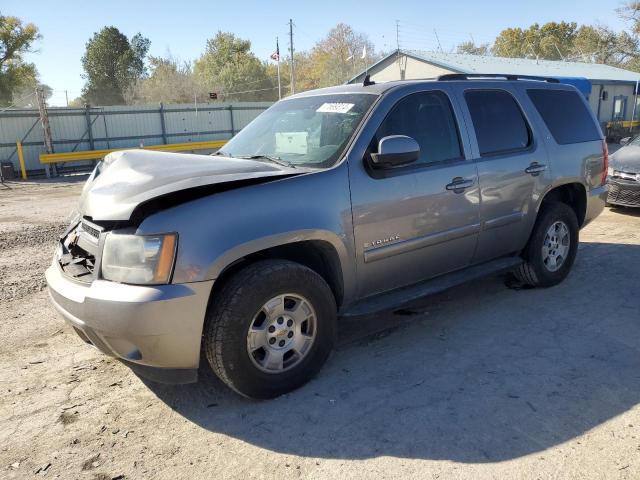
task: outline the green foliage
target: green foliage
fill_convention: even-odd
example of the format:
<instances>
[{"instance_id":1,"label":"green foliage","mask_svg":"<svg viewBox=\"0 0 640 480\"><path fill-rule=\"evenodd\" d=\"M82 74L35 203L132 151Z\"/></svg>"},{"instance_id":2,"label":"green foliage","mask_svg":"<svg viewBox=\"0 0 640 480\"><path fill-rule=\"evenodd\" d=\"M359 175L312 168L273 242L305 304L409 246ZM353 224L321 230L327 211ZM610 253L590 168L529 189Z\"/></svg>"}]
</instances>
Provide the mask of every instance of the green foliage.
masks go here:
<instances>
[{"instance_id":1,"label":"green foliage","mask_svg":"<svg viewBox=\"0 0 640 480\"><path fill-rule=\"evenodd\" d=\"M81 108L85 106L86 102L84 98L80 97L77 97L69 101L69 107L74 108Z\"/></svg>"},{"instance_id":2,"label":"green foliage","mask_svg":"<svg viewBox=\"0 0 640 480\"><path fill-rule=\"evenodd\" d=\"M512 28L503 30L498 36L492 48L492 53L497 56L521 58L537 58L549 60L569 60L586 62L601 63L633 70L640 70L640 56L638 36L635 32L640 32L638 21L633 19L640 8L640 2L632 2L621 9L627 19L633 22L632 34L625 31L616 32L605 26L582 25L578 28L577 23L551 22L543 25L533 24L528 29Z\"/></svg>"},{"instance_id":3,"label":"green foliage","mask_svg":"<svg viewBox=\"0 0 640 480\"><path fill-rule=\"evenodd\" d=\"M250 50L251 45L250 41L241 39L231 33L219 31L215 36L207 41L205 53L195 62L194 71L198 86L201 90L209 92L218 92L225 101L249 101L272 100L277 93L274 83L269 77L265 66Z\"/></svg>"},{"instance_id":4,"label":"green foliage","mask_svg":"<svg viewBox=\"0 0 640 480\"><path fill-rule=\"evenodd\" d=\"M181 61L168 54L164 57L149 56L150 74L146 77L138 80L133 88L129 89L126 96L127 103L155 103L159 102L172 103L189 103L194 101L194 93L203 98L205 92L198 92L194 79L191 63Z\"/></svg>"},{"instance_id":5,"label":"green foliage","mask_svg":"<svg viewBox=\"0 0 640 480\"><path fill-rule=\"evenodd\" d=\"M130 40L115 27L105 27L99 32L94 34L92 38L86 43L86 52L82 59L82 64L85 71L84 79L88 80L83 90L83 96L90 104L99 105L109 105L124 104L126 91L133 86L136 81L144 76L146 72L144 62L151 42L138 33Z\"/></svg>"},{"instance_id":6,"label":"green foliage","mask_svg":"<svg viewBox=\"0 0 640 480\"><path fill-rule=\"evenodd\" d=\"M34 64L24 62L24 54L30 52L33 44L41 38L37 27L31 23L23 24L19 18L12 16L0 16L0 105L10 105L16 97L16 92L21 91L28 87L37 85L37 72Z\"/></svg>"},{"instance_id":7,"label":"green foliage","mask_svg":"<svg viewBox=\"0 0 640 480\"><path fill-rule=\"evenodd\" d=\"M356 32L348 25L340 23L329 31L326 37L318 42L311 50L308 68L301 68L301 79L306 79L315 88L336 85L344 82L353 77L365 68L366 64L372 63L374 54L374 46L365 34ZM362 53L366 54L364 59Z\"/></svg>"},{"instance_id":8,"label":"green foliage","mask_svg":"<svg viewBox=\"0 0 640 480\"><path fill-rule=\"evenodd\" d=\"M638 39L625 32L614 32L610 28L602 26L582 26L578 31L574 43L575 54L583 58L583 61L591 61L597 63L603 63L616 66L626 66L636 58L638 54Z\"/></svg>"},{"instance_id":9,"label":"green foliage","mask_svg":"<svg viewBox=\"0 0 640 480\"><path fill-rule=\"evenodd\" d=\"M492 49L493 54L497 56L518 58L529 57L553 60L561 60L573 54L573 43L577 34L577 24L573 22L550 22L541 26L536 23L526 29L516 28L509 28L502 31L496 39Z\"/></svg>"},{"instance_id":10,"label":"green foliage","mask_svg":"<svg viewBox=\"0 0 640 480\"><path fill-rule=\"evenodd\" d=\"M456 53L461 54L481 55L486 55L489 53L490 47L488 43L485 43L477 45L474 41L467 41L458 45L456 49Z\"/></svg>"}]
</instances>

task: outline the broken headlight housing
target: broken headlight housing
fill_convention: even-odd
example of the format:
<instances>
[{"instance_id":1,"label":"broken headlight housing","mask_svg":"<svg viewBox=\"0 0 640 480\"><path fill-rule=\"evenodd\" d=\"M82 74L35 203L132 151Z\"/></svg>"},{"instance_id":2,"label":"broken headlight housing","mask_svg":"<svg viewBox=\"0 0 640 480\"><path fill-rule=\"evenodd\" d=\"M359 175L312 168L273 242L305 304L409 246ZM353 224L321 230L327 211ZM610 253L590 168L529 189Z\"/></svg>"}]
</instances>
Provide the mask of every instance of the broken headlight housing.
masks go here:
<instances>
[{"instance_id":1,"label":"broken headlight housing","mask_svg":"<svg viewBox=\"0 0 640 480\"><path fill-rule=\"evenodd\" d=\"M148 285L153 284L164 284L169 283L175 259L177 243L177 234L173 233L157 235L142 235L122 234L111 232L106 236L102 258L102 264L101 268L103 279L123 283Z\"/></svg>"}]
</instances>

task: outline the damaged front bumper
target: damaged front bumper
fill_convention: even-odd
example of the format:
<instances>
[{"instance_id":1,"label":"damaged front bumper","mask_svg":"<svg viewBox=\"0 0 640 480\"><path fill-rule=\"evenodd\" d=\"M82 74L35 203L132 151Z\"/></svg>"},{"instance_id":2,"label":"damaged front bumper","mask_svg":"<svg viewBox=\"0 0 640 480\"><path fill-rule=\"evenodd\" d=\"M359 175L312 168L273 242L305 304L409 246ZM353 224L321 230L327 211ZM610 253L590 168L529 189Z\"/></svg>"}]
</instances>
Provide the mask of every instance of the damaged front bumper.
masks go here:
<instances>
[{"instance_id":1,"label":"damaged front bumper","mask_svg":"<svg viewBox=\"0 0 640 480\"><path fill-rule=\"evenodd\" d=\"M73 279L64 274L57 258L46 272L46 278L51 299L55 307L83 340L93 345L106 354L122 360L141 376L164 383L186 383L196 381L199 362L202 331L209 297L213 281L151 286L128 285L97 279L87 283Z\"/></svg>"}]
</instances>

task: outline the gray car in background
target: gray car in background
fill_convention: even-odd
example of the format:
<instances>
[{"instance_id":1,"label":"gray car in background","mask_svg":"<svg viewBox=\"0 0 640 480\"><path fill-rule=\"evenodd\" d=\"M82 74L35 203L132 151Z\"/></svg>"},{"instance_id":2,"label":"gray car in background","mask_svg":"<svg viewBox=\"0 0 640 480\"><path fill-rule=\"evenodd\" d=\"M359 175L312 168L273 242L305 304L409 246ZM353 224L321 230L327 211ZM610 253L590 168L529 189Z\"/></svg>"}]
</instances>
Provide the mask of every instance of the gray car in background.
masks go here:
<instances>
[{"instance_id":1,"label":"gray car in background","mask_svg":"<svg viewBox=\"0 0 640 480\"><path fill-rule=\"evenodd\" d=\"M498 271L513 270L522 282L537 287L557 286L568 274L576 256L580 229L602 212L606 200L607 151L599 127L584 98L575 88L545 79L451 75L432 80L349 85L306 92L283 99L262 114L212 157L131 150L108 154L86 182L73 222L61 238L51 267L45 272L52 302L82 339L128 364L141 375L162 382L195 382L202 352L212 370L231 388L247 397L270 398L299 387L319 371L334 346L337 318L395 308L408 301Z\"/></svg>"},{"instance_id":2,"label":"gray car in background","mask_svg":"<svg viewBox=\"0 0 640 480\"><path fill-rule=\"evenodd\" d=\"M618 206L629 207L640 207L640 135L632 139L627 139L627 142L619 149L611 155L611 160L609 164L608 178L609 192L607 199L607 203Z\"/></svg>"}]
</instances>

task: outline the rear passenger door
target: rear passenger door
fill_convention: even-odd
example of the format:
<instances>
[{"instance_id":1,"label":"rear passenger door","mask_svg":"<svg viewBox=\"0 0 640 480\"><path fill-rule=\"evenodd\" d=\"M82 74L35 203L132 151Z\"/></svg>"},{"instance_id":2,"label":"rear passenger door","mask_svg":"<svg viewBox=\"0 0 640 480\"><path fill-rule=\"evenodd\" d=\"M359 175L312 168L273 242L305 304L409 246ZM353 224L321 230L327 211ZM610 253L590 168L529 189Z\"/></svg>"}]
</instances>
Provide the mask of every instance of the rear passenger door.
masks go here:
<instances>
[{"instance_id":1,"label":"rear passenger door","mask_svg":"<svg viewBox=\"0 0 640 480\"><path fill-rule=\"evenodd\" d=\"M486 87L462 88L458 93L460 101L465 108L474 156L477 163L480 193L480 215L481 225L477 249L472 263L478 263L521 250L526 243L535 220L537 200L550 183L550 171L546 149L531 118L518 100L517 91L507 84L502 88L496 88L494 82Z\"/></svg>"}]
</instances>

